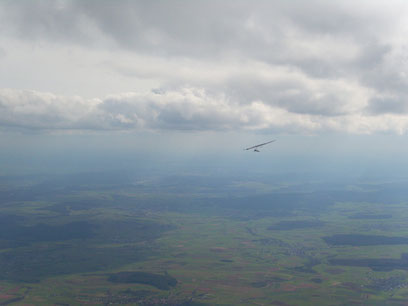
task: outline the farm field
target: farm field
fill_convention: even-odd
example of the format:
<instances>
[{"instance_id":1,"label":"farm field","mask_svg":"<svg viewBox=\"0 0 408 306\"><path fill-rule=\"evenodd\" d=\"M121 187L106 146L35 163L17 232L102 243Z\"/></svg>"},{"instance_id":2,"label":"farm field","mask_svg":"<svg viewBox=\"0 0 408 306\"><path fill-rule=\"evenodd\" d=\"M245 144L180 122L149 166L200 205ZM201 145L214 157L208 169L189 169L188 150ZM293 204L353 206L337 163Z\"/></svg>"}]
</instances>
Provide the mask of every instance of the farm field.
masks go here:
<instances>
[{"instance_id":1,"label":"farm field","mask_svg":"<svg viewBox=\"0 0 408 306\"><path fill-rule=\"evenodd\" d=\"M139 183L114 185L110 180L87 184L95 179L90 175L88 183L79 181L69 187L64 180L42 181L37 178L23 184L1 183L2 200L0 209L0 305L81 305L90 304L159 305L383 305L405 305L408 297L408 214L405 208L405 192L400 183L379 183L352 189L341 186L306 185L290 186L270 182L271 189L260 192L250 191L233 196L224 194L239 187L225 178L212 185L204 185L208 178L182 176ZM388 200L383 198L384 190L391 189L395 191Z\"/></svg>"}]
</instances>

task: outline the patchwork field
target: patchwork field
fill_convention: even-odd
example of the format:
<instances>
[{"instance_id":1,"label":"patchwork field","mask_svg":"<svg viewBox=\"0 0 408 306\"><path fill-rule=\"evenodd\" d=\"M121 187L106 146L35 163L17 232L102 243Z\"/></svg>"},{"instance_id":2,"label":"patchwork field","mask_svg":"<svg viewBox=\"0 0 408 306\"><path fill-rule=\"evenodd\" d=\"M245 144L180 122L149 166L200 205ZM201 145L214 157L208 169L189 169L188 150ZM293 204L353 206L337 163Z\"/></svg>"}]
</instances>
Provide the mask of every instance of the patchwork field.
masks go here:
<instances>
[{"instance_id":1,"label":"patchwork field","mask_svg":"<svg viewBox=\"0 0 408 306\"><path fill-rule=\"evenodd\" d=\"M83 305L87 304L176 305L406 305L408 300L408 214L402 193L386 202L378 196L385 187L379 183L371 192L350 192L346 189L331 189L317 188L313 191L295 192L279 186L272 192L253 195L225 196L220 190L235 189L238 184L209 186L203 196L201 182L190 180L190 187L183 177L175 181L113 186L108 183L87 185L82 182L73 186L32 183L21 186L2 185L2 200L0 207L0 305Z\"/></svg>"}]
</instances>

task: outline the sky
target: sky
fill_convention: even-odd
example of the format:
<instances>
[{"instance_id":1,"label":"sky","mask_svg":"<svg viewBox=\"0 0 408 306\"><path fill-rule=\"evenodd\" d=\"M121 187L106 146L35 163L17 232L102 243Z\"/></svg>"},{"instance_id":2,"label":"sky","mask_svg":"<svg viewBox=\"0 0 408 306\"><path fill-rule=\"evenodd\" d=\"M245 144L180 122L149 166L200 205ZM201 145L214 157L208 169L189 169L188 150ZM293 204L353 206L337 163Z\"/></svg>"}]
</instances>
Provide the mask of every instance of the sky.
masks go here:
<instances>
[{"instance_id":1,"label":"sky","mask_svg":"<svg viewBox=\"0 0 408 306\"><path fill-rule=\"evenodd\" d=\"M408 150L405 144L408 130L408 2L404 0L321 1L279 0L267 1L213 0L175 1L101 1L49 0L22 1L0 0L0 129L1 147L10 156L27 152L81 148L94 145L94 150L114 152L112 156L121 151L149 154L158 150L163 153L215 154L235 150L272 139L278 139L273 150L280 157L312 152L316 158L329 154L348 156L358 153L360 157L379 155L385 160L395 157L402 159Z\"/></svg>"}]
</instances>

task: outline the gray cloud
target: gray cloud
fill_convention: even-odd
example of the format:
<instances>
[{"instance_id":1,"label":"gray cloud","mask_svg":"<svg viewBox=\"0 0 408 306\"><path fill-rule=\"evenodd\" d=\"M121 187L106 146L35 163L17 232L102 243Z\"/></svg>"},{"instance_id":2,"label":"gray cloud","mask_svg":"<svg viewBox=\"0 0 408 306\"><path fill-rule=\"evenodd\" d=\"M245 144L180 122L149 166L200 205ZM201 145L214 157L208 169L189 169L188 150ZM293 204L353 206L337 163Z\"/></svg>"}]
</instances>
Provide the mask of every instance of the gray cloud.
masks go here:
<instances>
[{"instance_id":1,"label":"gray cloud","mask_svg":"<svg viewBox=\"0 0 408 306\"><path fill-rule=\"evenodd\" d=\"M278 106L256 101L250 103L242 104L233 101L226 96L209 94L205 90L197 88L182 88L170 91L158 90L144 93L132 92L112 95L102 99L87 99L79 97L70 97L58 96L48 93L14 90L0 90L0 126L7 128L14 128L32 130L88 130L107 131L168 130L220 130L224 131L255 130L286 131L296 133L313 133L326 130L362 133L388 132L405 133L408 129L408 116L392 115L371 115L361 109L359 113L355 112L336 116L324 116L317 114L294 112Z\"/></svg>"},{"instance_id":2,"label":"gray cloud","mask_svg":"<svg viewBox=\"0 0 408 306\"><path fill-rule=\"evenodd\" d=\"M65 40L83 43L90 40L97 41L103 36L114 41L119 45L139 52L167 56L183 56L202 57L227 56L233 53L269 62L278 62L297 61L318 58L321 54L318 49L323 47L322 52L329 52L325 58L343 56L335 48L344 43L364 43L368 40L374 40L379 33L373 32L372 27L379 30L384 26L381 16L381 11L370 10L362 13L356 8L354 2L332 3L325 1L316 1L305 3L301 1L259 1L255 4L249 1L199 1L189 2L178 0L170 2L166 1L97 1L99 2L73 0L59 1L42 0L28 3L12 1L2 2L4 23L5 28L27 39Z\"/></svg>"},{"instance_id":3,"label":"gray cloud","mask_svg":"<svg viewBox=\"0 0 408 306\"><path fill-rule=\"evenodd\" d=\"M198 130L220 130L257 129L289 126L313 129L318 123L313 123L310 118L288 113L283 117L285 110L272 108L260 102L256 102L246 105L240 105L230 101L226 97L208 95L204 90L191 88L183 88L177 91L137 93L126 93L110 96L104 99L85 99L78 97L66 97L45 93L30 91L6 90L0 90L0 126L32 129L57 130L67 129L126 130L151 129Z\"/></svg>"},{"instance_id":4,"label":"gray cloud","mask_svg":"<svg viewBox=\"0 0 408 306\"><path fill-rule=\"evenodd\" d=\"M372 98L369 102L369 106L367 108L368 113L377 115L386 113L391 114L398 114L403 115L408 113L408 96L399 96L395 97L390 96L386 97L376 97Z\"/></svg>"},{"instance_id":5,"label":"gray cloud","mask_svg":"<svg viewBox=\"0 0 408 306\"><path fill-rule=\"evenodd\" d=\"M294 131L313 131L328 129L355 132L371 132L389 130L405 133L406 99L408 95L406 25L408 6L404 1L322 1L247 1L239 0L215 1L137 1L123 0L117 1L42 0L29 2L3 0L0 4L1 46L14 46L14 50L4 47L7 55L25 50L27 58L26 67L19 67L17 57L9 65L17 75L24 75L25 68L40 76L32 79L59 78L57 83L72 84L70 91L82 97L72 98L67 95L44 94L44 91L58 92L52 82L43 81L39 89L37 81L27 80L31 87L20 85L18 78L8 87L38 89L33 91L3 90L0 97L1 125L34 127L40 129L180 129L184 130L253 129L278 129ZM97 89L108 88L118 94L103 98L104 94L94 94L100 98L88 99L78 90L78 83L87 83ZM47 62L47 56L39 57L38 53L51 55L52 63ZM68 57L73 64L61 65ZM134 90L133 85L146 88ZM131 93L123 94L125 86ZM151 88L163 89L155 92Z\"/></svg>"},{"instance_id":6,"label":"gray cloud","mask_svg":"<svg viewBox=\"0 0 408 306\"><path fill-rule=\"evenodd\" d=\"M5 48L0 47L0 59L6 56L7 54L5 50L3 49Z\"/></svg>"},{"instance_id":7,"label":"gray cloud","mask_svg":"<svg viewBox=\"0 0 408 306\"><path fill-rule=\"evenodd\" d=\"M88 18L74 8L71 2L65 1L47 1L42 0L33 2L19 3L12 1L2 1L0 12L2 19L1 24L3 28L3 32L10 32L14 35L16 35L23 39L34 40L43 39L55 41L64 41L85 42L93 37L88 33L90 25Z\"/></svg>"}]
</instances>

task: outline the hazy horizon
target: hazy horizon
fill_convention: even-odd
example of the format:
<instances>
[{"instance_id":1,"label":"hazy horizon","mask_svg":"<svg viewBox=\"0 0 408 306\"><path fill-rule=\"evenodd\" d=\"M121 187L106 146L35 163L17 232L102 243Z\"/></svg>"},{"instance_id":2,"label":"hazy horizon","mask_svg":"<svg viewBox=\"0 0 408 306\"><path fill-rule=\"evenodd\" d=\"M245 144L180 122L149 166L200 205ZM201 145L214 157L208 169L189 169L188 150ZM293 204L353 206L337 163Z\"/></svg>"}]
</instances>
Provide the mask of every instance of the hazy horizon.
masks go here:
<instances>
[{"instance_id":1,"label":"hazy horizon","mask_svg":"<svg viewBox=\"0 0 408 306\"><path fill-rule=\"evenodd\" d=\"M0 0L0 304L55 305L97 304L202 306L207 305L405 305L408 298L408 158L408 1L398 0L329 1L271 0L114 1L48 0L20 1ZM276 139L256 152L244 148Z\"/></svg>"}]
</instances>

